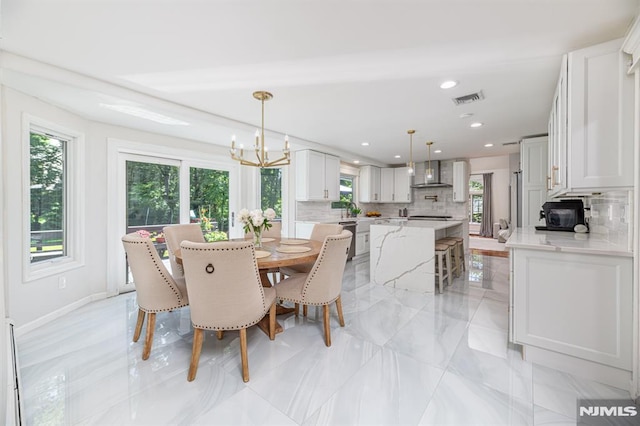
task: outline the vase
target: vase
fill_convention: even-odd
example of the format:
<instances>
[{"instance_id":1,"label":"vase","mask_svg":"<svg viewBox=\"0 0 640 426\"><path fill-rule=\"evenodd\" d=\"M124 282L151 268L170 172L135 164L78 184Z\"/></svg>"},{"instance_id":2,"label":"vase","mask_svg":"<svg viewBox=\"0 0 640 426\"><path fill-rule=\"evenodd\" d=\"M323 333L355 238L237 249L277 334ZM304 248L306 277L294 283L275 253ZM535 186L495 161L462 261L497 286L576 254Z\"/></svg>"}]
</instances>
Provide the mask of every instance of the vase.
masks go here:
<instances>
[{"instance_id":1,"label":"vase","mask_svg":"<svg viewBox=\"0 0 640 426\"><path fill-rule=\"evenodd\" d=\"M262 239L261 230L254 230L254 243L255 247L260 248L262 247Z\"/></svg>"}]
</instances>

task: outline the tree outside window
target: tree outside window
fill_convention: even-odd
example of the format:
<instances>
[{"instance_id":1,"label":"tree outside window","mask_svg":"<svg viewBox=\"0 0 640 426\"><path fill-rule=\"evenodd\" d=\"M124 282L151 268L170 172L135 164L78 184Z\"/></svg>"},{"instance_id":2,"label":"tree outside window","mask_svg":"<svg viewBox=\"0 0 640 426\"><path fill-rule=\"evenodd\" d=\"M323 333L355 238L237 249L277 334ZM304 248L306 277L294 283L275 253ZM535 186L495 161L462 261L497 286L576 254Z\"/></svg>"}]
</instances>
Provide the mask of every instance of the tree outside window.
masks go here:
<instances>
[{"instance_id":1,"label":"tree outside window","mask_svg":"<svg viewBox=\"0 0 640 426\"><path fill-rule=\"evenodd\" d=\"M482 180L482 175L477 175L475 176L471 175L469 183L469 221L472 223L482 223L483 199L483 194L484 190Z\"/></svg>"},{"instance_id":2,"label":"tree outside window","mask_svg":"<svg viewBox=\"0 0 640 426\"><path fill-rule=\"evenodd\" d=\"M261 209L264 210L271 207L276 213L276 218L282 218L282 168L262 168L260 172L261 174Z\"/></svg>"}]
</instances>

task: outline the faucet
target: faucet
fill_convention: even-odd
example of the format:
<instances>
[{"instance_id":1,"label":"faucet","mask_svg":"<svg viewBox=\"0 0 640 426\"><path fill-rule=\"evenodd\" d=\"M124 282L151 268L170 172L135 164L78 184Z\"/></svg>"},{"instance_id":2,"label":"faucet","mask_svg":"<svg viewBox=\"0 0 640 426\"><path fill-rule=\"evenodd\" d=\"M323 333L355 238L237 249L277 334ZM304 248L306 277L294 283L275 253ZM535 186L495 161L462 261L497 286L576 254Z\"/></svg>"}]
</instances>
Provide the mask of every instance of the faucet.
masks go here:
<instances>
[{"instance_id":1,"label":"faucet","mask_svg":"<svg viewBox=\"0 0 640 426\"><path fill-rule=\"evenodd\" d=\"M349 203L346 208L347 210L347 217L354 217L356 216L351 216L354 209L358 209L358 206L353 202L349 202Z\"/></svg>"}]
</instances>

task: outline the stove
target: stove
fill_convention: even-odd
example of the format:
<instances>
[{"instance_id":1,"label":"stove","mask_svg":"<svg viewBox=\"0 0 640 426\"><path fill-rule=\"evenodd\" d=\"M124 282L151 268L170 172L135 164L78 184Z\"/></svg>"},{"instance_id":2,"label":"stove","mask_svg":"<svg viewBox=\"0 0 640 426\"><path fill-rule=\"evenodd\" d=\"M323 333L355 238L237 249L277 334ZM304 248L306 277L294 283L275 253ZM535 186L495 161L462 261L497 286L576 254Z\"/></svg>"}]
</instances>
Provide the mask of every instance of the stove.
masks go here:
<instances>
[{"instance_id":1,"label":"stove","mask_svg":"<svg viewBox=\"0 0 640 426\"><path fill-rule=\"evenodd\" d=\"M436 221L451 220L453 216L447 215L414 215L408 217L408 220L432 220Z\"/></svg>"}]
</instances>

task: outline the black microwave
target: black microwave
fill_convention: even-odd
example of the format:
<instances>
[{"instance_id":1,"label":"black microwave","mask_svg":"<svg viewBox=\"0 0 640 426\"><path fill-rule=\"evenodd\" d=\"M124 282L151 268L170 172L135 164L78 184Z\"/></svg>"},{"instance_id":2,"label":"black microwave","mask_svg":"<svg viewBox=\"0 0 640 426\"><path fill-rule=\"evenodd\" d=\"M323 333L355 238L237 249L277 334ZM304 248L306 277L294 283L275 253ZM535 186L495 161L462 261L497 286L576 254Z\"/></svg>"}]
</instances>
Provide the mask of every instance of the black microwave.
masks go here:
<instances>
[{"instance_id":1,"label":"black microwave","mask_svg":"<svg viewBox=\"0 0 640 426\"><path fill-rule=\"evenodd\" d=\"M584 206L582 200L577 200L571 199L569 200L553 201L547 202L543 205L540 214L540 219L544 218L546 222L546 230L563 231L574 231L575 225L585 225L584 212Z\"/></svg>"}]
</instances>

